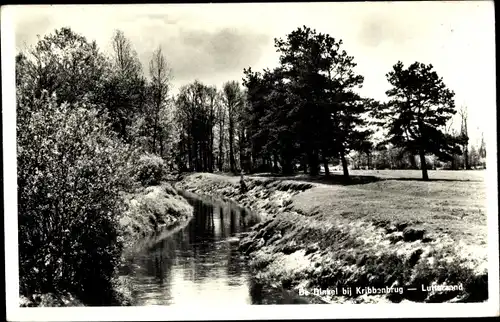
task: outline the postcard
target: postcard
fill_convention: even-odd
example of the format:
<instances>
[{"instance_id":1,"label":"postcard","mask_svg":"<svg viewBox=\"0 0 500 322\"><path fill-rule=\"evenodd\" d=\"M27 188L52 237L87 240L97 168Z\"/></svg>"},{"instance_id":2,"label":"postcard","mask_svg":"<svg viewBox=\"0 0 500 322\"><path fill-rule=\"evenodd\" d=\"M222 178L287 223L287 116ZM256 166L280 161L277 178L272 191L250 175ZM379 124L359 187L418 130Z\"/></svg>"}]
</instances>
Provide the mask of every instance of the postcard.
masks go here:
<instances>
[{"instance_id":1,"label":"postcard","mask_svg":"<svg viewBox=\"0 0 500 322\"><path fill-rule=\"evenodd\" d=\"M448 1L438 2L230 3L99 5L13 5L2 7L2 95L6 256L7 320L20 321L309 319L423 317L498 316L498 223L495 41L493 1Z\"/></svg>"}]
</instances>

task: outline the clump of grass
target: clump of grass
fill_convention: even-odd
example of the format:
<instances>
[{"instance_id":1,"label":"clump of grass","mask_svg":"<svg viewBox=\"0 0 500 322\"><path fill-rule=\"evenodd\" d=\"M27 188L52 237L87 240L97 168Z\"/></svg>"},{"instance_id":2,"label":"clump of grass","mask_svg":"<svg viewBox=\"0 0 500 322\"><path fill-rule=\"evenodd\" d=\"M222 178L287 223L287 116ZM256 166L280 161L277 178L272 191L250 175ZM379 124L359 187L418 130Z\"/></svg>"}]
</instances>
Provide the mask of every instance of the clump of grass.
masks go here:
<instances>
[{"instance_id":1,"label":"clump of grass","mask_svg":"<svg viewBox=\"0 0 500 322\"><path fill-rule=\"evenodd\" d=\"M336 254L330 259L309 272L310 285L325 288L337 286L366 287L366 286L380 288L393 285L415 286L418 290L414 292L408 291L399 296L392 295L388 297L393 301L399 301L403 298L420 302L444 302L460 296L463 302L477 302L484 301L488 298L487 289L487 274L475 275L473 270L463 265L462 261L457 258L450 262L442 258L438 259L431 263L427 261L417 261L422 254L421 250L417 250L407 257L393 253L383 253L379 256L374 256L367 253L359 254L351 250ZM447 291L434 293L421 291L422 286L426 287L433 284L440 285L463 285L464 291ZM350 269L354 264L355 269ZM353 298L358 295L352 294ZM354 257L358 259L353 262Z\"/></svg>"},{"instance_id":2,"label":"clump of grass","mask_svg":"<svg viewBox=\"0 0 500 322\"><path fill-rule=\"evenodd\" d=\"M174 187L172 185L168 184L164 184L163 183L162 188L167 195L177 196L178 194Z\"/></svg>"},{"instance_id":3,"label":"clump of grass","mask_svg":"<svg viewBox=\"0 0 500 322\"><path fill-rule=\"evenodd\" d=\"M261 270L268 266L273 259L271 254L264 253L260 256L256 257L255 258L251 263L251 268L258 270Z\"/></svg>"},{"instance_id":4,"label":"clump of grass","mask_svg":"<svg viewBox=\"0 0 500 322\"><path fill-rule=\"evenodd\" d=\"M304 191L313 187L313 185L309 183L300 182L288 181L277 181L275 184L276 189L282 191L290 191L288 190L296 191L300 191L300 192Z\"/></svg>"},{"instance_id":5,"label":"clump of grass","mask_svg":"<svg viewBox=\"0 0 500 322\"><path fill-rule=\"evenodd\" d=\"M440 285L457 285L462 284L464 289L461 294L459 291L448 291L441 294L430 294L423 300L432 301L446 301L458 296L463 297L465 302L480 302L488 299L488 281L488 273L476 274L473 269L468 266L465 259L459 258L458 256L442 251L444 252L434 253L434 261L422 261L415 265L413 271L413 275L408 283L415 285L427 287L433 284Z\"/></svg>"}]
</instances>

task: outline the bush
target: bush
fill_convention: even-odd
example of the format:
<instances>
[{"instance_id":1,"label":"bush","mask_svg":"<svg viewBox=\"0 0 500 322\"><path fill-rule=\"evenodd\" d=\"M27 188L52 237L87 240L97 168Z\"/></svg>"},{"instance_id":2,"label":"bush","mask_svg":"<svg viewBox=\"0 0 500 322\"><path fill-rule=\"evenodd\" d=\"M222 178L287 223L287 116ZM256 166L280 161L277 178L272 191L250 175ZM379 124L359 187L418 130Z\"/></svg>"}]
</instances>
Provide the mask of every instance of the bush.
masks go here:
<instances>
[{"instance_id":1,"label":"bush","mask_svg":"<svg viewBox=\"0 0 500 322\"><path fill-rule=\"evenodd\" d=\"M75 295L87 305L103 305L116 304L112 281L122 249L122 239L118 224L118 220L122 207L119 191L130 186L131 168L135 152L111 136L111 133L94 108L83 103L75 106L57 105L55 97L44 96L39 100L35 100L33 104L25 104L18 99L17 139L19 244L20 278L20 293L24 295L69 292Z\"/></svg>"},{"instance_id":2,"label":"bush","mask_svg":"<svg viewBox=\"0 0 500 322\"><path fill-rule=\"evenodd\" d=\"M141 182L144 186L155 185L159 185L165 173L165 164L164 160L160 157L155 155L149 154L143 154L139 159L136 168L136 177L137 181Z\"/></svg>"}]
</instances>

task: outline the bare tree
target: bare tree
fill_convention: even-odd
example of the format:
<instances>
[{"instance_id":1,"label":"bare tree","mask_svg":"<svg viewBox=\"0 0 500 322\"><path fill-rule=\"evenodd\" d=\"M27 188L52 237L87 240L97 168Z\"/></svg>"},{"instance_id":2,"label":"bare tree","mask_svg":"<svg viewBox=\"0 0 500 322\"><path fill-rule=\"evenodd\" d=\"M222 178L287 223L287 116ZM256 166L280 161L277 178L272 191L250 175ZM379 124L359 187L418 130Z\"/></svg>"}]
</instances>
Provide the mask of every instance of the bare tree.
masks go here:
<instances>
[{"instance_id":1,"label":"bare tree","mask_svg":"<svg viewBox=\"0 0 500 322\"><path fill-rule=\"evenodd\" d=\"M151 83L150 86L152 102L153 122L152 147L153 153L157 153L157 141L159 141L160 155L163 155L163 136L159 136L160 131L159 126L161 111L166 105L168 97L168 92L170 87L171 71L162 52L161 47L158 47L153 53L152 57L149 64L149 71L151 79Z\"/></svg>"},{"instance_id":2,"label":"bare tree","mask_svg":"<svg viewBox=\"0 0 500 322\"><path fill-rule=\"evenodd\" d=\"M112 38L113 54L113 58L115 66L126 76L130 76L140 74L142 71L141 65L139 60L138 60L136 51L132 47L131 43L125 36L122 30L115 30Z\"/></svg>"},{"instance_id":3,"label":"bare tree","mask_svg":"<svg viewBox=\"0 0 500 322\"><path fill-rule=\"evenodd\" d=\"M214 133L213 128L215 124L216 115L216 111L218 103L218 97L217 88L214 86L209 86L207 89L208 98L209 102L209 113L208 128L210 129L209 133L208 148L208 166L209 172L213 172L214 166L214 155L213 151L214 143Z\"/></svg>"},{"instance_id":4,"label":"bare tree","mask_svg":"<svg viewBox=\"0 0 500 322\"><path fill-rule=\"evenodd\" d=\"M484 133L481 133L481 141L479 151L480 158L486 158L486 145L484 139Z\"/></svg>"},{"instance_id":5,"label":"bare tree","mask_svg":"<svg viewBox=\"0 0 500 322\"><path fill-rule=\"evenodd\" d=\"M107 94L106 105L112 121L114 129L119 133L121 137L127 141L131 140L130 128L135 118L144 107L145 85L145 80L143 76L141 64L131 43L120 30L115 30L111 40L113 50L111 64L111 68L107 84L105 86Z\"/></svg>"},{"instance_id":6,"label":"bare tree","mask_svg":"<svg viewBox=\"0 0 500 322\"><path fill-rule=\"evenodd\" d=\"M225 144L224 143L226 139L224 133L225 135L226 119L226 111L225 104L221 104L222 99L223 97L223 93L219 93L219 103L217 107L217 119L219 136L218 139L218 154L217 165L219 171L223 171L224 161L224 148Z\"/></svg>"},{"instance_id":7,"label":"bare tree","mask_svg":"<svg viewBox=\"0 0 500 322\"><path fill-rule=\"evenodd\" d=\"M476 150L477 152L477 157L476 155L477 160L476 161L477 165L475 166L479 166L482 168L486 168L485 157L486 159L486 144L484 138L484 133L481 133L481 140Z\"/></svg>"},{"instance_id":8,"label":"bare tree","mask_svg":"<svg viewBox=\"0 0 500 322\"><path fill-rule=\"evenodd\" d=\"M462 146L464 163L464 169L468 170L469 168L470 170L468 151L468 140L469 142L468 131L467 123L468 115L467 108L466 106L462 106L459 112L459 114L461 118L461 127L460 138L462 142Z\"/></svg>"},{"instance_id":9,"label":"bare tree","mask_svg":"<svg viewBox=\"0 0 500 322\"><path fill-rule=\"evenodd\" d=\"M224 84L223 89L225 101L227 107L228 117L228 126L229 146L229 150L230 168L231 172L236 172L236 163L234 149L235 133L238 114L242 107L243 101L241 90L237 81L232 81Z\"/></svg>"}]
</instances>

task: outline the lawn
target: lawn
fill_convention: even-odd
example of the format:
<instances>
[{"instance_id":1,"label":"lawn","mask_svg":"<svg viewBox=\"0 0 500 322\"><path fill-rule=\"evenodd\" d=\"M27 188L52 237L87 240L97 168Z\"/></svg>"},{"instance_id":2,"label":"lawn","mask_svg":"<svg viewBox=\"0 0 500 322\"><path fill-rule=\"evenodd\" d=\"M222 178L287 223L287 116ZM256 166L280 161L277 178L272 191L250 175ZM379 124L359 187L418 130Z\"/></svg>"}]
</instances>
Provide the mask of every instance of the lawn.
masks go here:
<instances>
[{"instance_id":1,"label":"lawn","mask_svg":"<svg viewBox=\"0 0 500 322\"><path fill-rule=\"evenodd\" d=\"M458 171L442 170L428 170L428 175L431 180L446 180L469 181L484 181L486 171L482 170L462 170ZM355 176L374 176L385 179L422 179L422 170L350 170L349 173ZM338 174L342 172L336 171L335 174Z\"/></svg>"},{"instance_id":2,"label":"lawn","mask_svg":"<svg viewBox=\"0 0 500 322\"><path fill-rule=\"evenodd\" d=\"M376 224L380 227L402 225L425 230L425 236L434 240L440 240L444 243L452 243L463 246L464 255L478 257L486 257L487 228L486 203L486 186L484 180L484 171L431 171L430 178L435 180L426 182L419 180L405 180L414 177L418 177L418 171L406 170L375 170L373 171L352 171L353 175L375 175L383 180L365 184L343 185L318 184L314 187L296 196L293 200L295 209L304 214L315 214L315 219L325 222L332 221L336 223L343 221L351 222L359 220Z\"/></svg>"}]
</instances>

